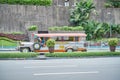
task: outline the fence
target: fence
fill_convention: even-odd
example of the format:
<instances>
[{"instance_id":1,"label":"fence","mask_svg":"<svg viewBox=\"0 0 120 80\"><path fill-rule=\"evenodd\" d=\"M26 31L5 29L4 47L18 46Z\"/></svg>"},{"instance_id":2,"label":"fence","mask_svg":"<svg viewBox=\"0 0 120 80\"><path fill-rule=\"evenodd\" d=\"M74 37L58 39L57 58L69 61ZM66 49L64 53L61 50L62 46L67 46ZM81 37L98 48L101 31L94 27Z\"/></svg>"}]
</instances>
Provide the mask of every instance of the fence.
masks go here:
<instances>
[{"instance_id":1,"label":"fence","mask_svg":"<svg viewBox=\"0 0 120 80\"><path fill-rule=\"evenodd\" d=\"M108 42L104 41L95 42L93 41L88 41L85 43L85 47L86 47L88 51L101 51L99 52L106 51L110 51L109 48ZM117 51L120 51L120 41L119 43L116 47Z\"/></svg>"}]
</instances>

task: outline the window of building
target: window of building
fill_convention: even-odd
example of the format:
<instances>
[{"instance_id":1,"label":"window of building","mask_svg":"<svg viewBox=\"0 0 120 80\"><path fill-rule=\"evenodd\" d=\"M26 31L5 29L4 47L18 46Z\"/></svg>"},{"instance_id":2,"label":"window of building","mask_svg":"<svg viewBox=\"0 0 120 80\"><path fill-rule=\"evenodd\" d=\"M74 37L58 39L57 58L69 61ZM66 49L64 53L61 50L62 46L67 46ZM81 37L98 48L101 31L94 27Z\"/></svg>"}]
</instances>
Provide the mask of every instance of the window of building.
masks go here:
<instances>
[{"instance_id":1,"label":"window of building","mask_svg":"<svg viewBox=\"0 0 120 80\"><path fill-rule=\"evenodd\" d=\"M65 6L69 6L69 0L65 0L65 3L64 1Z\"/></svg>"}]
</instances>

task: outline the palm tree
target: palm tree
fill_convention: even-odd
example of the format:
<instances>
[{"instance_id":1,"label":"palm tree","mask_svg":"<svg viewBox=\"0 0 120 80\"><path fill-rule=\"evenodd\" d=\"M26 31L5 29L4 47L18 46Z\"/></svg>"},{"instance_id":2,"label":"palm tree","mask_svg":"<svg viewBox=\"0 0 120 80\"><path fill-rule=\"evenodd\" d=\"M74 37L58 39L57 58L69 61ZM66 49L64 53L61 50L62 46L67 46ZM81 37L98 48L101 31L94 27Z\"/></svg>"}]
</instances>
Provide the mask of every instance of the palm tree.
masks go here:
<instances>
[{"instance_id":1,"label":"palm tree","mask_svg":"<svg viewBox=\"0 0 120 80\"><path fill-rule=\"evenodd\" d=\"M105 38L110 37L110 25L107 23L99 23L96 28L94 32L94 35L96 38L97 39Z\"/></svg>"},{"instance_id":2,"label":"palm tree","mask_svg":"<svg viewBox=\"0 0 120 80\"><path fill-rule=\"evenodd\" d=\"M93 21L88 21L85 25L84 23L84 28L85 32L87 35L86 39L88 40L92 40L94 35L93 34L97 24L99 24L97 22Z\"/></svg>"}]
</instances>

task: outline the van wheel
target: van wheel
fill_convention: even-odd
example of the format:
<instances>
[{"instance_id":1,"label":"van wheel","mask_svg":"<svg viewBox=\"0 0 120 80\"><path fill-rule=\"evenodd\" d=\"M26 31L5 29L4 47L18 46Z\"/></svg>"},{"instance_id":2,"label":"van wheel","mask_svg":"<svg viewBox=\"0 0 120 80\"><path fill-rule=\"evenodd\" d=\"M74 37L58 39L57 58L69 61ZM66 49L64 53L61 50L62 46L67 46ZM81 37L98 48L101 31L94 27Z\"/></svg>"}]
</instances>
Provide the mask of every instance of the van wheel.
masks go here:
<instances>
[{"instance_id":1,"label":"van wheel","mask_svg":"<svg viewBox=\"0 0 120 80\"><path fill-rule=\"evenodd\" d=\"M67 52L73 52L73 49L70 48L65 51Z\"/></svg>"},{"instance_id":2,"label":"van wheel","mask_svg":"<svg viewBox=\"0 0 120 80\"><path fill-rule=\"evenodd\" d=\"M20 51L25 53L30 52L29 48L21 48Z\"/></svg>"},{"instance_id":3,"label":"van wheel","mask_svg":"<svg viewBox=\"0 0 120 80\"><path fill-rule=\"evenodd\" d=\"M40 44L38 43L34 43L33 46L34 50L40 50Z\"/></svg>"}]
</instances>

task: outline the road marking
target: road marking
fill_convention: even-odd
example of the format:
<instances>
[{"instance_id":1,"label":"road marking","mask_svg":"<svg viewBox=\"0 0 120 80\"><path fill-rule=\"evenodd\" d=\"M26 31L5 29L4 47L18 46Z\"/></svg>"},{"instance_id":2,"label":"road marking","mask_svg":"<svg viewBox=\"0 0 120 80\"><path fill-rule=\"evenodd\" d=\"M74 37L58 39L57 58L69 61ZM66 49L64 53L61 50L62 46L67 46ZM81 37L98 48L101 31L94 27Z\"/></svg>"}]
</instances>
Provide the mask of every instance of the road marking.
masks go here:
<instances>
[{"instance_id":1,"label":"road marking","mask_svg":"<svg viewBox=\"0 0 120 80\"><path fill-rule=\"evenodd\" d=\"M23 67L26 68L57 68L58 66L58 68L62 67L60 68L69 67L77 67L77 65L59 65L55 66L33 66Z\"/></svg>"},{"instance_id":2,"label":"road marking","mask_svg":"<svg viewBox=\"0 0 120 80\"><path fill-rule=\"evenodd\" d=\"M100 72L98 71L88 71L86 72L67 72L55 73L36 73L32 75L37 76L42 76L55 75L68 75L81 74L98 74Z\"/></svg>"}]
</instances>

